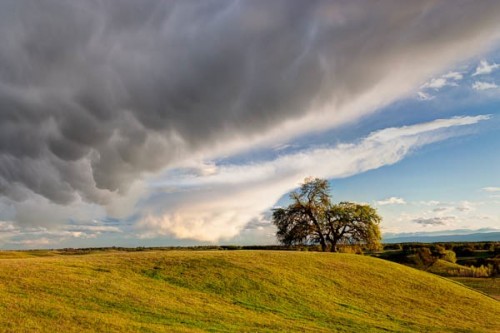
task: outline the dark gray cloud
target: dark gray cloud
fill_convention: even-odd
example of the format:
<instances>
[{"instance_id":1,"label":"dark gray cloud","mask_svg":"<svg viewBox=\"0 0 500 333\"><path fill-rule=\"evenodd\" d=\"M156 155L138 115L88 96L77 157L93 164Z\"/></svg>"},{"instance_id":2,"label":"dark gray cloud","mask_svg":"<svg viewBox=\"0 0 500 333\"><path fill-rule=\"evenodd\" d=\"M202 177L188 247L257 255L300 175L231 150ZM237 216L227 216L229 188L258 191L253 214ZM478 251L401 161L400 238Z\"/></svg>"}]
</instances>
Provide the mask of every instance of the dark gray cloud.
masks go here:
<instances>
[{"instance_id":1,"label":"dark gray cloud","mask_svg":"<svg viewBox=\"0 0 500 333\"><path fill-rule=\"evenodd\" d=\"M446 217L441 217L421 218L417 218L412 220L412 222L426 226L429 225L445 225L456 220L456 216L444 216Z\"/></svg>"},{"instance_id":2,"label":"dark gray cloud","mask_svg":"<svg viewBox=\"0 0 500 333\"><path fill-rule=\"evenodd\" d=\"M251 137L271 130L286 120L297 119L326 102L341 105L374 88L390 73L411 69L413 63L435 61L438 54L449 60L455 47L475 47L478 40L486 40L498 32L500 5L499 1L304 1L300 0L240 1L80 0L3 0L0 6L0 194L14 201L25 200L35 193L59 204L67 204L78 199L99 204L106 204L116 192L124 192L132 182L146 172L156 171L190 154L237 137Z\"/></svg>"}]
</instances>

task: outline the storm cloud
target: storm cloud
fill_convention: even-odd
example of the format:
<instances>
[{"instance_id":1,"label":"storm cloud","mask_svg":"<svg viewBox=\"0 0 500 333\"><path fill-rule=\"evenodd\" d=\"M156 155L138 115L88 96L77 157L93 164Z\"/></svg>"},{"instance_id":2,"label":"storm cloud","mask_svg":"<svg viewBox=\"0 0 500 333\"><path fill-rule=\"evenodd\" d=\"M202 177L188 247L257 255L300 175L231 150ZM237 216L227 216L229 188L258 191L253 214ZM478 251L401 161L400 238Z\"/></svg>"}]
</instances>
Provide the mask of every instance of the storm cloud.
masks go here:
<instances>
[{"instance_id":1,"label":"storm cloud","mask_svg":"<svg viewBox=\"0 0 500 333\"><path fill-rule=\"evenodd\" d=\"M241 150L268 137L279 137L284 127L295 134L355 119L383 104L400 98L451 63L462 61L486 48L499 34L500 2L496 1L280 1L197 1L123 0L117 1L4 0L0 4L0 195L16 203L37 196L59 205L82 201L106 206L145 174L156 172L197 155L203 156L230 149Z\"/></svg>"}]
</instances>

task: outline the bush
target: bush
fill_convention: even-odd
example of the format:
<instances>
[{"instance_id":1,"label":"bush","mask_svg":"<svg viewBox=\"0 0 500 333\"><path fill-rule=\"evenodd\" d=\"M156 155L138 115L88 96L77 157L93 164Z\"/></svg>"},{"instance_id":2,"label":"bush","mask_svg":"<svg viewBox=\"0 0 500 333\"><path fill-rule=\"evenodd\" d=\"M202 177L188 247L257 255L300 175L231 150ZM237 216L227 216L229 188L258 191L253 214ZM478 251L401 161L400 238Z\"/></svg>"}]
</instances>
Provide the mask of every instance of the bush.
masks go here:
<instances>
[{"instance_id":1,"label":"bush","mask_svg":"<svg viewBox=\"0 0 500 333\"><path fill-rule=\"evenodd\" d=\"M489 277L492 275L493 271L493 267L490 265L486 266L482 265L480 267L476 267L472 266L467 268L461 268L456 270L452 270L448 273L453 276L470 277L477 277L475 278Z\"/></svg>"},{"instance_id":2,"label":"bush","mask_svg":"<svg viewBox=\"0 0 500 333\"><path fill-rule=\"evenodd\" d=\"M457 260L455 252L450 250L445 250L443 254L443 255L442 259L449 262L454 263L456 263L456 259Z\"/></svg>"},{"instance_id":3,"label":"bush","mask_svg":"<svg viewBox=\"0 0 500 333\"><path fill-rule=\"evenodd\" d=\"M442 246L438 244L439 245L435 245L433 251L434 249L433 253L434 252L438 255L442 257L444 257L446 253L446 251L445 247Z\"/></svg>"},{"instance_id":4,"label":"bush","mask_svg":"<svg viewBox=\"0 0 500 333\"><path fill-rule=\"evenodd\" d=\"M407 262L410 264L415 266L420 269L425 269L433 265L434 263L437 259L437 257L433 256L433 255L430 249L426 247L419 247L421 248L412 249L412 254L406 256Z\"/></svg>"}]
</instances>

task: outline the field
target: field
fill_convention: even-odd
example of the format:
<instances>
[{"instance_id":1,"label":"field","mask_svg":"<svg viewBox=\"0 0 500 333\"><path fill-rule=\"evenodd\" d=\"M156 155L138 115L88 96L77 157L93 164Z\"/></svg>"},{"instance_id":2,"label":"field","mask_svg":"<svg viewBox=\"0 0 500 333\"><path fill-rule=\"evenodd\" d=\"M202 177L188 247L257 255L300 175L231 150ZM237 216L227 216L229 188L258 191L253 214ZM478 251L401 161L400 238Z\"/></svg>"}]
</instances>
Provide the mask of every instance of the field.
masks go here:
<instances>
[{"instance_id":1,"label":"field","mask_svg":"<svg viewBox=\"0 0 500 333\"><path fill-rule=\"evenodd\" d=\"M63 255L49 251L33 252L0 252L0 332L83 332L88 331L125 332L129 331L150 332L166 331L185 332L275 332L499 332L500 302L445 278L383 260L359 255L303 252L265 251L178 251L106 252L81 255Z\"/></svg>"},{"instance_id":2,"label":"field","mask_svg":"<svg viewBox=\"0 0 500 333\"><path fill-rule=\"evenodd\" d=\"M486 294L499 301L500 301L500 278L480 278L458 277L453 277L449 279L451 279L462 284L474 289L478 290Z\"/></svg>"}]
</instances>

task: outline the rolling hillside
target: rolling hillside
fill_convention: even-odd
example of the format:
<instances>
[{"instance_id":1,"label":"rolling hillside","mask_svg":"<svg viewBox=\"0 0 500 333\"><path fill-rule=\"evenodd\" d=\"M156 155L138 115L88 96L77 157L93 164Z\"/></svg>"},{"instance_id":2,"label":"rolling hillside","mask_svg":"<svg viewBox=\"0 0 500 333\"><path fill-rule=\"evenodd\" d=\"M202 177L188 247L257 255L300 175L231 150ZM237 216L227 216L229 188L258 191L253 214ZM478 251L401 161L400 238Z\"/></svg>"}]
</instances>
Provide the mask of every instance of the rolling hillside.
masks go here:
<instances>
[{"instance_id":1,"label":"rolling hillside","mask_svg":"<svg viewBox=\"0 0 500 333\"><path fill-rule=\"evenodd\" d=\"M164 331L187 332L253 332L257 331L360 332L499 332L500 302L441 277L375 258L344 254L261 251L181 251L169 252L108 252L84 255L63 256L53 252L45 252L42 257L20 252L0 253L0 296L0 331L75 332L96 331L119 332L130 331L153 332Z\"/></svg>"}]
</instances>

